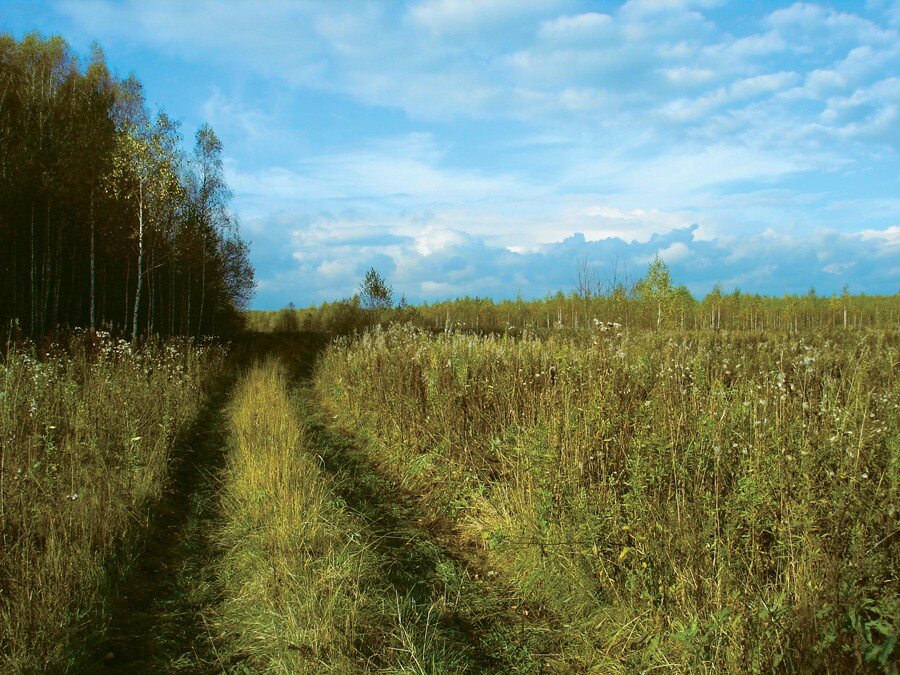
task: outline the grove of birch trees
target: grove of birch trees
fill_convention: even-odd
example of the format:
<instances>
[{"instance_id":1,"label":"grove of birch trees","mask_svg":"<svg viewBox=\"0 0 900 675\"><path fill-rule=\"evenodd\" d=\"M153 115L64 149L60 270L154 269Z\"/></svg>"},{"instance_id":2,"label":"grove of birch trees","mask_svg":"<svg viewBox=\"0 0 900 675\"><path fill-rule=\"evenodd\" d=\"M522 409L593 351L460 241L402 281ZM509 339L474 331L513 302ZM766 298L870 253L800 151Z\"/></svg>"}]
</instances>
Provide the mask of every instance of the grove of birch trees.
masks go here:
<instances>
[{"instance_id":1,"label":"grove of birch trees","mask_svg":"<svg viewBox=\"0 0 900 675\"><path fill-rule=\"evenodd\" d=\"M132 338L151 333L201 336L225 333L236 328L253 290L253 272L230 205L231 195L223 174L222 144L208 124L197 130L193 152L185 152L178 123L161 111L151 112L135 75L123 79L110 72L101 49L96 45L82 61L62 38L30 34L20 41L0 34L0 319L6 327L16 322L22 332L38 338L58 327L104 328Z\"/></svg>"}]
</instances>

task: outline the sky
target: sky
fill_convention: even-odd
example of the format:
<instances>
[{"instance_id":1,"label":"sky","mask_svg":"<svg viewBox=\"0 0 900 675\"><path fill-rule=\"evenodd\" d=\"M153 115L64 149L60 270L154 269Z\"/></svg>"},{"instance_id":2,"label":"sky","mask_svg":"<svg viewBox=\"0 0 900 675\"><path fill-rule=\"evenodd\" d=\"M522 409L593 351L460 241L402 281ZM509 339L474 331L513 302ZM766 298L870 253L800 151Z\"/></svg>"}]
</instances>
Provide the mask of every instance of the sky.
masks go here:
<instances>
[{"instance_id":1,"label":"sky","mask_svg":"<svg viewBox=\"0 0 900 675\"><path fill-rule=\"evenodd\" d=\"M83 56L96 39L121 77L133 71L144 84L147 99L181 121L188 147L199 124L209 122L223 141L226 174L257 276L256 309L311 305L353 295L368 268L375 266L411 303L463 296L534 298L574 290L580 262L597 267L601 280L634 280L657 254L668 264L674 280L701 297L715 285L766 294L820 292L900 293L900 0L789 2L758 0L417 0L413 2L166 0L60 0L45 2L0 0L0 30L19 37L31 31L61 35Z\"/></svg>"}]
</instances>

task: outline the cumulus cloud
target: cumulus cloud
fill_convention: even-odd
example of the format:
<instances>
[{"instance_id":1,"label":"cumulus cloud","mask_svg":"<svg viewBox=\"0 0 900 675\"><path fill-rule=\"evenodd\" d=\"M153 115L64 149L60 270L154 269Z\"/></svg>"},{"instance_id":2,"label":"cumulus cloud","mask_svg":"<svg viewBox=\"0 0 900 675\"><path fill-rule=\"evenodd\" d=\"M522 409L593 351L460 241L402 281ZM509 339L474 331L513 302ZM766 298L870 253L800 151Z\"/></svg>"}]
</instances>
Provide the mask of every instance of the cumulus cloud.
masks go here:
<instances>
[{"instance_id":1,"label":"cumulus cloud","mask_svg":"<svg viewBox=\"0 0 900 675\"><path fill-rule=\"evenodd\" d=\"M837 293L848 282L853 292L890 293L900 292L900 268L895 255L884 255L885 242L898 247L898 228L847 234L823 229L811 238L800 239L772 231L753 236L705 240L696 237L697 225L652 235L645 240L626 240L614 236L589 241L581 232L528 251L517 252L488 244L482 239L457 230L431 227L416 235L358 245L311 244L311 239L294 239L305 250L301 260L283 266L270 278L263 278L260 305L275 308L291 302L307 305L353 294L366 270L374 265L389 277L396 290L414 301L428 301L468 295L507 298L520 294L533 298L574 290L577 262L584 259L596 265L604 281L634 282L645 273L649 262L657 255L667 263L677 284L684 283L698 296L709 292L714 284L774 295L805 293L812 285L821 293Z\"/></svg>"}]
</instances>

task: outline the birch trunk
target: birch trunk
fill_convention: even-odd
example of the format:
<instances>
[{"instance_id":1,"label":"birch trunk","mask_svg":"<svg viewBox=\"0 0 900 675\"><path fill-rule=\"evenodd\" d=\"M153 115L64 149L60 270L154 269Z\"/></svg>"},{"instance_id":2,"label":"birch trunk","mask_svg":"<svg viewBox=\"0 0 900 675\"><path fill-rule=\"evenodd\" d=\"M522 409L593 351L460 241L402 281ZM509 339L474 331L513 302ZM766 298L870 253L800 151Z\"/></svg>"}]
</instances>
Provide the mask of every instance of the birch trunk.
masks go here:
<instances>
[{"instance_id":1,"label":"birch trunk","mask_svg":"<svg viewBox=\"0 0 900 675\"><path fill-rule=\"evenodd\" d=\"M90 252L89 309L89 324L91 333L96 332L96 313L95 309L96 305L95 296L95 233L94 210L94 187L92 182L90 196L89 219L90 233L89 246Z\"/></svg>"},{"instance_id":2,"label":"birch trunk","mask_svg":"<svg viewBox=\"0 0 900 675\"><path fill-rule=\"evenodd\" d=\"M138 186L139 187L138 210L138 219L139 227L136 289L135 294L132 333L132 340L136 339L138 334L138 329L140 302L142 287L143 242L143 233L144 229L143 218L143 182L141 181Z\"/></svg>"}]
</instances>

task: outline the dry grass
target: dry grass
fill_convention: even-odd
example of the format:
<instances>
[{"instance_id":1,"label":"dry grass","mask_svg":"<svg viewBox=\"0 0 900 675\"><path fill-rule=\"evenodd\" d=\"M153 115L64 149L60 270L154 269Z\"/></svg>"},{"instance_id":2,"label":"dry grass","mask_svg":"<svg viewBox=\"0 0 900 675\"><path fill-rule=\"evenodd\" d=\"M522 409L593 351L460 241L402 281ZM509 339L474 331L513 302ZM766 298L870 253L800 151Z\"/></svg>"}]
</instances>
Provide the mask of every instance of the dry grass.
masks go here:
<instances>
[{"instance_id":1,"label":"dry grass","mask_svg":"<svg viewBox=\"0 0 900 675\"><path fill-rule=\"evenodd\" d=\"M224 600L209 620L219 636L222 664L262 672L320 673L325 672L470 672L473 663L506 663L518 655L486 654L481 634L502 640L493 624L498 600L481 596L469 577L416 523L414 515L401 501L391 502L391 489L380 477L367 471L364 458L354 456L346 438L332 433L318 417L308 389L302 387L290 393L285 367L271 358L250 370L238 385L231 407L233 441L222 497L223 528L220 537L224 556L219 567ZM337 494L349 494L353 508Z\"/></svg>"},{"instance_id":2,"label":"dry grass","mask_svg":"<svg viewBox=\"0 0 900 675\"><path fill-rule=\"evenodd\" d=\"M893 670L900 609L898 518L900 487L900 388L897 332L819 334L731 333L598 333L540 340L460 335L429 336L407 328L395 328L331 347L317 374L319 391L345 426L366 432L377 460L406 485L424 495L424 505L451 517L487 550L494 565L518 590L520 598L538 602L561 619L558 654L547 657L547 666L560 670L599 668L609 672L654 669L700 672Z\"/></svg>"},{"instance_id":3,"label":"dry grass","mask_svg":"<svg viewBox=\"0 0 900 675\"><path fill-rule=\"evenodd\" d=\"M106 595L114 590L108 581L122 574L129 549L138 541L145 527L149 507L166 482L168 455L178 431L195 415L202 398L202 381L221 361L221 351L174 341L133 350L130 344L103 336L76 336L65 349L55 346L38 355L33 348L10 348L0 366L0 529L0 670L11 672L61 670L82 665L105 627Z\"/></svg>"},{"instance_id":4,"label":"dry grass","mask_svg":"<svg viewBox=\"0 0 900 675\"><path fill-rule=\"evenodd\" d=\"M360 579L367 577L365 551L311 455L304 450L304 432L290 398L284 369L274 359L252 369L238 385L231 407L233 443L222 500L225 526L221 541L227 553L221 567L226 597L216 620L223 634L228 659L242 661L255 670L298 672L347 671L355 669L352 655L358 652L352 641L358 636L362 599L359 590Z\"/></svg>"}]
</instances>

